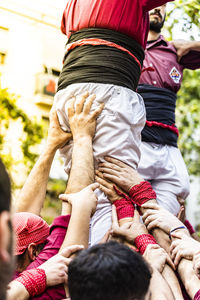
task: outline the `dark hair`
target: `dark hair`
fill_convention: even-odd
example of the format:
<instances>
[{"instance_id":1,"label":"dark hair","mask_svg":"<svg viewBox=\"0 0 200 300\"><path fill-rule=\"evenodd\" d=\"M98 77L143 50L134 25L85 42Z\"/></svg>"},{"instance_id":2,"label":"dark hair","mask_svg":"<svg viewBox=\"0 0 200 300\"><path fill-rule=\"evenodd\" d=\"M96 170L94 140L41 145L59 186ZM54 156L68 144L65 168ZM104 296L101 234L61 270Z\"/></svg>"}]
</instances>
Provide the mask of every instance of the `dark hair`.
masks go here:
<instances>
[{"instance_id":1,"label":"dark hair","mask_svg":"<svg viewBox=\"0 0 200 300\"><path fill-rule=\"evenodd\" d=\"M9 211L10 209L11 192L11 188L10 181L9 177L4 165L0 158L0 213L3 211Z\"/></svg>"},{"instance_id":2,"label":"dark hair","mask_svg":"<svg viewBox=\"0 0 200 300\"><path fill-rule=\"evenodd\" d=\"M81 251L73 261L69 264L68 277L68 283L70 296L71 300L129 300L144 299L149 287L151 276L150 268L141 255L131 250L126 246L113 241L109 242L109 243L96 245L88 249Z\"/></svg>"},{"instance_id":3,"label":"dark hair","mask_svg":"<svg viewBox=\"0 0 200 300\"><path fill-rule=\"evenodd\" d=\"M26 254L28 250L27 251L28 247L27 247L25 251L22 254L18 255L15 256L16 261L17 265L18 266L16 267L21 269L23 267L25 259ZM41 243L37 245L36 244L36 248L35 250L39 253L41 252L46 244L46 242L42 242L44 243Z\"/></svg>"}]
</instances>

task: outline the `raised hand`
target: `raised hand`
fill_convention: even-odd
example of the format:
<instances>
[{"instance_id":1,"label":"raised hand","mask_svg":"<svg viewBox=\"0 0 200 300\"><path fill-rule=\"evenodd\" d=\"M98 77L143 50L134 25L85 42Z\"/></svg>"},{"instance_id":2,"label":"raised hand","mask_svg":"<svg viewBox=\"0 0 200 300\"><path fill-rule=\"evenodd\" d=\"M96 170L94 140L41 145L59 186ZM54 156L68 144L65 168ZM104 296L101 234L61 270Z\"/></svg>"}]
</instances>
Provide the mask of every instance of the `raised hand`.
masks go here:
<instances>
[{"instance_id":1,"label":"raised hand","mask_svg":"<svg viewBox=\"0 0 200 300\"><path fill-rule=\"evenodd\" d=\"M93 138L95 132L96 124L96 120L102 111L105 103L101 103L98 108L91 113L90 114L91 107L95 98L95 95L91 95L89 96L88 92L85 92L84 94L80 96L74 97L68 101L67 110L69 121L70 127L73 137L73 139L79 138L83 136L88 136L92 138Z\"/></svg>"}]
</instances>

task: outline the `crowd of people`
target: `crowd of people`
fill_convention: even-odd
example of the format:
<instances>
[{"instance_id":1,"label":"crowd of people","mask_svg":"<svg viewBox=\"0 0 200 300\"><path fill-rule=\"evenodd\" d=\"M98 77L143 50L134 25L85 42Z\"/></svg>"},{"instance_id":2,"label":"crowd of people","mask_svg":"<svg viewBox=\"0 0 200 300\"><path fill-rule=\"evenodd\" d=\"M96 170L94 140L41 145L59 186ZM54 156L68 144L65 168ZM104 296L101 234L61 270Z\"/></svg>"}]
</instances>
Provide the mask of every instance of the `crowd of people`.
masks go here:
<instances>
[{"instance_id":1,"label":"crowd of people","mask_svg":"<svg viewBox=\"0 0 200 300\"><path fill-rule=\"evenodd\" d=\"M185 199L189 193L189 179L186 168L177 145L178 131L175 122L176 95L181 86L184 68L195 69L200 67L200 42L187 42L181 41L167 42L161 34L165 19L167 0L83 0L77 1L69 0L63 15L62 30L68 37L63 67L58 84L58 89L50 115L50 123L45 147L38 160L28 176L11 213L11 190L9 177L2 162L0 160L0 300L48 299L95 300L152 300L163 299L167 300L200 299L200 239L187 219L185 213ZM40 216L44 202L50 170L55 154L58 149L64 158L64 167L68 175L66 189L59 197L58 201L62 201L61 213L50 226Z\"/></svg>"}]
</instances>

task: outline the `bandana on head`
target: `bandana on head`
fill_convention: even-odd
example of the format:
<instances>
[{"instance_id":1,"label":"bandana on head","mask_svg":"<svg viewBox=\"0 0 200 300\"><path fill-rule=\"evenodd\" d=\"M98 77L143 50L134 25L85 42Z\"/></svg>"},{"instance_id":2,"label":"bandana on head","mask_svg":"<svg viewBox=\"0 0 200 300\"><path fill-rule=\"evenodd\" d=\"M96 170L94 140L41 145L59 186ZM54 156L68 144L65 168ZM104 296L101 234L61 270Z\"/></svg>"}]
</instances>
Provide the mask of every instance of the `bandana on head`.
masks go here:
<instances>
[{"instance_id":1,"label":"bandana on head","mask_svg":"<svg viewBox=\"0 0 200 300\"><path fill-rule=\"evenodd\" d=\"M34 243L39 244L45 242L49 234L49 229L50 231L48 224L40 217L32 213L22 212L18 213L15 213L13 217L13 228L16 235L16 243L14 251L14 255L19 255L23 253L31 243Z\"/></svg>"}]
</instances>

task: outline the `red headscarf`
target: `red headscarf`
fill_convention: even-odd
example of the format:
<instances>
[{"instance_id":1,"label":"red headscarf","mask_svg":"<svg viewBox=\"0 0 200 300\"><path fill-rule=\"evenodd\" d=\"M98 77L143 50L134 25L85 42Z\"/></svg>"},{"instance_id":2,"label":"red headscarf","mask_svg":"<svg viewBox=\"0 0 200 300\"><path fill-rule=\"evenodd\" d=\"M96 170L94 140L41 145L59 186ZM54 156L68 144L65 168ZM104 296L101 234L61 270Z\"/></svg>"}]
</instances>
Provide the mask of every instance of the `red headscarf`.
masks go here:
<instances>
[{"instance_id":1,"label":"red headscarf","mask_svg":"<svg viewBox=\"0 0 200 300\"><path fill-rule=\"evenodd\" d=\"M49 227L47 223L40 217L32 213L25 212L21 212L19 213L15 213L13 217L13 228L16 235L16 243L14 253L14 255L19 255L23 253L31 243L34 243L39 244L45 242L49 234Z\"/></svg>"}]
</instances>

